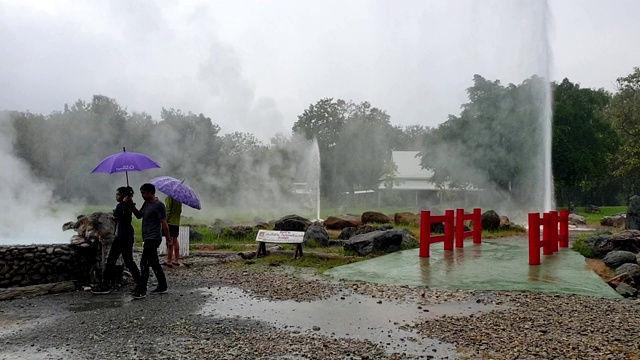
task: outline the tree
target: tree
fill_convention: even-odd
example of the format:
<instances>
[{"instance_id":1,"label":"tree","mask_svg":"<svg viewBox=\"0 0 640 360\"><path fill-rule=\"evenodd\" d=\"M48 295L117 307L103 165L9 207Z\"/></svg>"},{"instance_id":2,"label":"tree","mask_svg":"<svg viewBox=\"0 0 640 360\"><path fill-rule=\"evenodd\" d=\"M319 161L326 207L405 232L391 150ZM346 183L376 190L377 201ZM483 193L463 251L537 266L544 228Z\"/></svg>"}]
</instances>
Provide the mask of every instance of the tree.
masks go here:
<instances>
[{"instance_id":1,"label":"tree","mask_svg":"<svg viewBox=\"0 0 640 360\"><path fill-rule=\"evenodd\" d=\"M390 161L391 141L393 137L393 129L390 123L390 117L385 111L374 107L369 102L363 102L359 104L327 98L319 101L305 110L293 127L293 133L301 134L308 140L316 138L318 142L321 159L321 192L331 200L336 201L343 192L349 192L353 194L354 190L363 190L376 189L385 170L391 167L385 167L385 162Z\"/></svg>"},{"instance_id":2,"label":"tree","mask_svg":"<svg viewBox=\"0 0 640 360\"><path fill-rule=\"evenodd\" d=\"M370 103L364 102L354 106L341 132L336 148L336 153L340 154L341 162L339 177L342 181L344 191L354 194L354 190L366 190L377 189L385 170L385 164L391 161L390 135L392 130L389 115L383 110L372 107Z\"/></svg>"},{"instance_id":3,"label":"tree","mask_svg":"<svg viewBox=\"0 0 640 360\"><path fill-rule=\"evenodd\" d=\"M433 182L450 187L464 187L472 185L488 190L494 188L518 205L536 203L536 207L540 207L542 200L536 189L539 182L538 177L544 165L541 158L536 155L542 147L542 128L539 124L541 117L545 115L545 105L548 84L544 79L534 76L525 80L522 84L503 86L498 80L490 81L475 74L473 86L467 89L469 102L463 105L460 116L450 115L448 120L427 136L421 151L421 165L434 171Z\"/></svg>"},{"instance_id":4,"label":"tree","mask_svg":"<svg viewBox=\"0 0 640 360\"><path fill-rule=\"evenodd\" d=\"M565 78L561 83L553 85L553 144L552 159L556 198L559 205L567 205L569 201L584 203L596 203L596 199L602 206L607 202L601 197L593 194L604 195L612 184L612 178L610 174L613 169L611 159L617 151L620 141L610 124L604 120L604 113L608 106L611 98L610 94L603 90L582 89L578 84L574 84Z\"/></svg>"},{"instance_id":5,"label":"tree","mask_svg":"<svg viewBox=\"0 0 640 360\"><path fill-rule=\"evenodd\" d=\"M420 125L410 125L403 128L402 126L393 126L391 133L391 149L397 151L413 151L418 150L421 148L426 137L432 130L431 128Z\"/></svg>"},{"instance_id":6,"label":"tree","mask_svg":"<svg viewBox=\"0 0 640 360\"><path fill-rule=\"evenodd\" d=\"M9 112L4 113L0 111L0 118L6 116L12 120L15 133L14 145L15 153L29 164L34 174L40 177L48 177L48 160L49 154L47 125L44 116L29 113Z\"/></svg>"},{"instance_id":7,"label":"tree","mask_svg":"<svg viewBox=\"0 0 640 360\"><path fill-rule=\"evenodd\" d=\"M310 105L309 108L304 110L303 114L299 115L298 120L294 123L292 131L295 133L303 134L309 140L316 139L322 152L332 148L337 144L341 131L353 107L353 103L348 103L343 100L335 100L331 98L325 98L320 100L315 104Z\"/></svg>"},{"instance_id":8,"label":"tree","mask_svg":"<svg viewBox=\"0 0 640 360\"><path fill-rule=\"evenodd\" d=\"M612 98L610 106L605 115L619 135L622 141L622 145L616 157L616 169L613 174L625 178L626 187L630 193L635 193L640 186L640 155L640 68L636 67L632 73L626 76L617 79L617 91Z\"/></svg>"},{"instance_id":9,"label":"tree","mask_svg":"<svg viewBox=\"0 0 640 360\"><path fill-rule=\"evenodd\" d=\"M353 105L342 100L335 100L331 98L320 99L316 104L310 105L298 118L294 124L292 129L295 134L300 134L308 140L316 139L319 147L321 159L321 193L325 195L331 200L336 200L341 190L341 186L339 178L339 160L336 153L335 148L339 140L341 132L348 117Z\"/></svg>"}]
</instances>

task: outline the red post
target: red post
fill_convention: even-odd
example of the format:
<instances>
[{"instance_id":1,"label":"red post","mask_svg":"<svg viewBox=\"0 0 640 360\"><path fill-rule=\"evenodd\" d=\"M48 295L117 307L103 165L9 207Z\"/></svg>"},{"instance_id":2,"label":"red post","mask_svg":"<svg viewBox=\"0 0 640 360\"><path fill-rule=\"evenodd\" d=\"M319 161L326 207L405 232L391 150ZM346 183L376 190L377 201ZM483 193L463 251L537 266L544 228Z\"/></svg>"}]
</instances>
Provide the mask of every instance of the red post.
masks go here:
<instances>
[{"instance_id":1,"label":"red post","mask_svg":"<svg viewBox=\"0 0 640 360\"><path fill-rule=\"evenodd\" d=\"M430 257L430 239L431 235L430 224L430 211L421 211L420 224L420 242L419 257Z\"/></svg>"},{"instance_id":2,"label":"red post","mask_svg":"<svg viewBox=\"0 0 640 360\"><path fill-rule=\"evenodd\" d=\"M553 253L551 242L551 237L552 229L550 225L551 220L550 219L551 215L548 213L543 213L542 226L543 224L543 234L542 239L543 255L552 255Z\"/></svg>"},{"instance_id":3,"label":"red post","mask_svg":"<svg viewBox=\"0 0 640 360\"><path fill-rule=\"evenodd\" d=\"M453 250L454 242L454 210L446 210L445 215L435 216L431 215L430 211L421 211L420 232L420 246L419 257L430 257L430 244L438 242L444 242L444 250ZM444 234L437 236L431 236L431 223L444 223Z\"/></svg>"},{"instance_id":4,"label":"red post","mask_svg":"<svg viewBox=\"0 0 640 360\"><path fill-rule=\"evenodd\" d=\"M559 225L559 247L565 248L569 246L569 230L568 226L569 210L561 210L558 217Z\"/></svg>"},{"instance_id":5,"label":"red post","mask_svg":"<svg viewBox=\"0 0 640 360\"><path fill-rule=\"evenodd\" d=\"M476 244L481 244L482 234L482 224L481 209L479 208L474 208L473 213L473 243Z\"/></svg>"},{"instance_id":6,"label":"red post","mask_svg":"<svg viewBox=\"0 0 640 360\"><path fill-rule=\"evenodd\" d=\"M455 237L455 244L456 248L463 248L464 242L464 222L465 218L464 209L456 209L456 221L455 232L456 236Z\"/></svg>"},{"instance_id":7,"label":"red post","mask_svg":"<svg viewBox=\"0 0 640 360\"><path fill-rule=\"evenodd\" d=\"M556 211L550 211L549 214L550 240L550 244L551 250L553 253L558 252L559 248L558 247L558 212Z\"/></svg>"},{"instance_id":8,"label":"red post","mask_svg":"<svg viewBox=\"0 0 640 360\"><path fill-rule=\"evenodd\" d=\"M454 210L445 210L444 221L445 232L444 249L446 251L452 251L454 244Z\"/></svg>"},{"instance_id":9,"label":"red post","mask_svg":"<svg viewBox=\"0 0 640 360\"><path fill-rule=\"evenodd\" d=\"M529 237L529 265L540 265L540 218L539 213L528 213Z\"/></svg>"},{"instance_id":10,"label":"red post","mask_svg":"<svg viewBox=\"0 0 640 360\"><path fill-rule=\"evenodd\" d=\"M481 220L482 222L481 208L474 208L472 213L465 214L464 209L456 209L455 226L455 240L456 248L462 248L464 245L464 238L468 237L473 236L473 244L481 244L482 229ZM465 231L464 223L467 219L473 221L473 230L469 231Z\"/></svg>"}]
</instances>

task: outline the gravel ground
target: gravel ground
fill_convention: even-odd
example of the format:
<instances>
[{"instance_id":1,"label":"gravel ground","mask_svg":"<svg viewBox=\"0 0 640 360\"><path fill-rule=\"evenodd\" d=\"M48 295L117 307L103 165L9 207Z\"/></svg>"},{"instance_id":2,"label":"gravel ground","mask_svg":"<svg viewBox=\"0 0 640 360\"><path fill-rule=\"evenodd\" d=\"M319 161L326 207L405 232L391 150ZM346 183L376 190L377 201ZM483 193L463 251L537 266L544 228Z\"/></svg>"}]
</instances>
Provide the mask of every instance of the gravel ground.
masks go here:
<instances>
[{"instance_id":1,"label":"gravel ground","mask_svg":"<svg viewBox=\"0 0 640 360\"><path fill-rule=\"evenodd\" d=\"M347 293L369 296L399 306L406 305L427 311L431 305L443 303L461 304L470 302L490 306L493 310L462 316L434 316L410 323L406 328L420 337L435 339L455 345L459 351L455 358L536 359L640 359L640 303L627 300L615 301L595 298L528 293L512 293L456 291L369 284L361 282L336 282L316 277L307 272L301 275L284 267L240 266L209 257L190 259L192 267L167 270L170 293L132 302L126 286L108 295L98 296L83 291L0 302L0 359L280 359L384 359L445 358L449 356L427 348L419 356L393 352L380 343L348 337L339 337L297 329L284 329L252 318L207 316L200 314L210 297L203 289L221 286L242 289L259 299L306 302L327 299Z\"/></svg>"}]
</instances>

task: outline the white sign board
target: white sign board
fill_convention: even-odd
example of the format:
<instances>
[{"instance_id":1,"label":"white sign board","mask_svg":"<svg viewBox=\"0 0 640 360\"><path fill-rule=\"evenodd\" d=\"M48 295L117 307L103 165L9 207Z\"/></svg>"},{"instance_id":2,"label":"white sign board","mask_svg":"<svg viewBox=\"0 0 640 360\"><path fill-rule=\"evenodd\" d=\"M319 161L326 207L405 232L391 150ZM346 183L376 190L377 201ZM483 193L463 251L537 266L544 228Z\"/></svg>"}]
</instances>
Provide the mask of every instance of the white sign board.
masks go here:
<instances>
[{"instance_id":1,"label":"white sign board","mask_svg":"<svg viewBox=\"0 0 640 360\"><path fill-rule=\"evenodd\" d=\"M296 243L302 243L304 236L305 232L297 231L285 231L263 230L259 230L255 240L258 242L281 243L289 243L287 244Z\"/></svg>"}]
</instances>

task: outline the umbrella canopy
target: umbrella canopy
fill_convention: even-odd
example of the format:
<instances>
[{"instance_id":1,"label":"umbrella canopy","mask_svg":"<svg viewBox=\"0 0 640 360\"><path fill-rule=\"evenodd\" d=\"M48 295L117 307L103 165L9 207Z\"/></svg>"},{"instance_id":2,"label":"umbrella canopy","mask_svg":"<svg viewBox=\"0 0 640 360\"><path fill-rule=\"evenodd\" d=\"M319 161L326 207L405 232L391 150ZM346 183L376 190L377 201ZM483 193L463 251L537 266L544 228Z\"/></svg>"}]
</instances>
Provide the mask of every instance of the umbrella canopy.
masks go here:
<instances>
[{"instance_id":1,"label":"umbrella canopy","mask_svg":"<svg viewBox=\"0 0 640 360\"><path fill-rule=\"evenodd\" d=\"M109 156L101 161L91 173L105 173L112 174L118 172L125 172L127 180L127 186L129 185L128 180L128 171L141 171L154 168L160 168L160 165L154 160L144 154L133 152L127 152L123 146L123 151Z\"/></svg>"},{"instance_id":2,"label":"umbrella canopy","mask_svg":"<svg viewBox=\"0 0 640 360\"><path fill-rule=\"evenodd\" d=\"M184 180L179 180L169 176L161 176L150 180L149 182L155 186L157 190L190 207L200 210L201 208L200 201L197 195L193 189L184 183Z\"/></svg>"}]
</instances>

